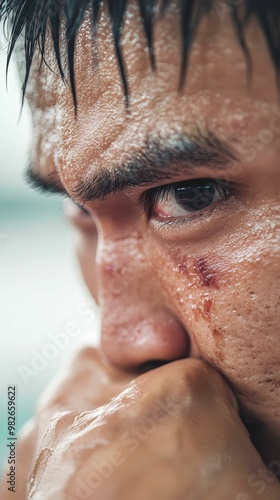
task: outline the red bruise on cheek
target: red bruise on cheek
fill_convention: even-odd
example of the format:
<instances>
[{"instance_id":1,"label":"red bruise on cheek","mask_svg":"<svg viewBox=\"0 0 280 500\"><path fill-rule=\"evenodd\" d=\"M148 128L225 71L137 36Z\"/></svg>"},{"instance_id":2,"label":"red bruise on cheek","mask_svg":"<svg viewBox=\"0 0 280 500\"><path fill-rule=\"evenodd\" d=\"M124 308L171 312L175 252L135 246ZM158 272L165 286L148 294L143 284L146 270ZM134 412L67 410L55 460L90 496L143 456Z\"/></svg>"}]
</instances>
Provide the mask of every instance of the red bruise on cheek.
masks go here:
<instances>
[{"instance_id":1,"label":"red bruise on cheek","mask_svg":"<svg viewBox=\"0 0 280 500\"><path fill-rule=\"evenodd\" d=\"M221 329L215 328L212 330L213 336L216 340L217 340L221 338L223 335L223 331L222 333Z\"/></svg>"},{"instance_id":2,"label":"red bruise on cheek","mask_svg":"<svg viewBox=\"0 0 280 500\"><path fill-rule=\"evenodd\" d=\"M194 305L191 306L195 320L198 321L201 317L209 322L210 320L212 304L212 300L210 297L206 297L202 302L197 305L192 304Z\"/></svg>"},{"instance_id":3,"label":"red bruise on cheek","mask_svg":"<svg viewBox=\"0 0 280 500\"><path fill-rule=\"evenodd\" d=\"M204 309L205 316L206 318L210 318L210 314L212 305L212 300L209 296L208 298L206 298L203 305Z\"/></svg>"},{"instance_id":4,"label":"red bruise on cheek","mask_svg":"<svg viewBox=\"0 0 280 500\"><path fill-rule=\"evenodd\" d=\"M225 360L224 359L224 334L221 328L213 328L212 330L213 336L215 343L216 346L215 351L215 356L221 361Z\"/></svg>"},{"instance_id":5,"label":"red bruise on cheek","mask_svg":"<svg viewBox=\"0 0 280 500\"><path fill-rule=\"evenodd\" d=\"M214 289L218 289L220 288L218 283L219 273L216 269L215 271L208 262L206 258L202 257L200 257L200 258L194 261L194 265L193 266L194 270L198 276L200 281L201 286L216 288Z\"/></svg>"},{"instance_id":6,"label":"red bruise on cheek","mask_svg":"<svg viewBox=\"0 0 280 500\"><path fill-rule=\"evenodd\" d=\"M213 340L213 362L218 364L224 362L224 344L225 340L223 331L218 325L217 327L212 317L213 307L213 299L210 295L209 290L210 288L218 290L220 289L220 283L223 273L223 269L220 262L215 259L215 269L213 264L214 258L212 257L210 264L210 258L202 257L195 259L186 256L174 267L174 271L184 274L189 279L192 286L206 287L208 290L193 297L192 300L191 308L194 320L199 323L202 320L208 324L208 331Z\"/></svg>"}]
</instances>

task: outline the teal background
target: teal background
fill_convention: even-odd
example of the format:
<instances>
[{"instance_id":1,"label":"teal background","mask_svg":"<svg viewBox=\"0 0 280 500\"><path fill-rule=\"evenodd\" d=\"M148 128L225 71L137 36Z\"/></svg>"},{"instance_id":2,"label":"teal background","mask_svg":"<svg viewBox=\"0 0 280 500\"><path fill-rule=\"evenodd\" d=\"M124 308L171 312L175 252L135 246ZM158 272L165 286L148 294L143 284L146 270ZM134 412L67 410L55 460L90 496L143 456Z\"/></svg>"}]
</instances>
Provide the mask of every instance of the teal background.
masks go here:
<instances>
[{"instance_id":1,"label":"teal background","mask_svg":"<svg viewBox=\"0 0 280 500\"><path fill-rule=\"evenodd\" d=\"M0 53L0 302L0 444L0 468L3 468L7 451L7 385L17 385L18 391L17 412L19 428L33 414L38 398L54 375L80 345L98 342L98 323L94 306L89 297L80 277L75 255L70 227L65 219L61 199L45 196L31 190L23 181L23 173L32 136L31 119L26 106L18 124L20 95L18 78L16 69L12 66L9 78L8 94L5 85L5 51ZM69 322L74 322L79 328L80 333L74 338L69 338L68 344L57 352L38 373L24 380L20 366L31 367L34 351L42 353L50 341L49 335L64 332ZM91 313L86 315L80 312L85 309L85 303Z\"/></svg>"}]
</instances>

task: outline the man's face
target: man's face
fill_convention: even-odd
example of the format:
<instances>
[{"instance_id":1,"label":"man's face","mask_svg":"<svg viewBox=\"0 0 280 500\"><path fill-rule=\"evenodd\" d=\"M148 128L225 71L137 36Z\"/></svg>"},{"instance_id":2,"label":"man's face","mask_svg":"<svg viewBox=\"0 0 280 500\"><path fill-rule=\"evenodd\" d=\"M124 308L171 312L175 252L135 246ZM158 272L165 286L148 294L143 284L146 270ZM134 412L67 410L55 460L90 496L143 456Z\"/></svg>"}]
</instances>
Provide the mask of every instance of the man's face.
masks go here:
<instances>
[{"instance_id":1,"label":"man's face","mask_svg":"<svg viewBox=\"0 0 280 500\"><path fill-rule=\"evenodd\" d=\"M230 382L246 415L265 423L278 422L280 415L280 345L279 341L280 237L280 167L280 112L278 108L274 68L258 23L253 20L247 30L247 39L253 61L253 85L248 85L247 66L228 12L220 19L215 11L202 22L193 45L184 89L178 92L181 66L181 44L179 18L173 6L156 23L154 36L157 71L152 73L145 39L136 6L131 5L126 17L122 44L130 96L129 110L125 108L123 91L107 15L103 12L97 33L97 40L93 47L90 20L86 19L78 37L75 61L78 115L75 120L71 91L44 64L40 69L34 64L28 92L34 118L35 134L33 159L35 172L42 178L48 176L88 211L90 215L71 207L71 219L77 230L79 255L87 284L100 305L102 320L101 350L111 363L137 373L159 362L190 356L202 357L225 375ZM46 62L55 67L54 57L50 48Z\"/></svg>"}]
</instances>

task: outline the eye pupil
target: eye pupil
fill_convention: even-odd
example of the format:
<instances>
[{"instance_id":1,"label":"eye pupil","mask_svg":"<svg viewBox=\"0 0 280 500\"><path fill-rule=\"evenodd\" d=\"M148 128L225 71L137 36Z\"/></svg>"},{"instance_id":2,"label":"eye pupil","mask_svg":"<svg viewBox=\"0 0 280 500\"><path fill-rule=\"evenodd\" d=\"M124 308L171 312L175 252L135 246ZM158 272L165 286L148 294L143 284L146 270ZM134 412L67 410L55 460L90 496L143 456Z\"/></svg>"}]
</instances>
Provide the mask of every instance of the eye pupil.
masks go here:
<instances>
[{"instance_id":1,"label":"eye pupil","mask_svg":"<svg viewBox=\"0 0 280 500\"><path fill-rule=\"evenodd\" d=\"M149 193L148 201L150 209L150 217L162 219L168 219L181 218L190 216L189 220L192 218L194 213L201 211L203 216L203 210L213 207L213 209L219 205L224 201L228 200L232 191L228 187L228 183L222 180L207 178L201 178L174 183L156 188Z\"/></svg>"},{"instance_id":2,"label":"eye pupil","mask_svg":"<svg viewBox=\"0 0 280 500\"><path fill-rule=\"evenodd\" d=\"M183 208L194 211L201 210L212 204L217 194L217 186L209 183L208 184L201 182L200 184L194 185L183 185L175 187L174 193L176 202Z\"/></svg>"}]
</instances>

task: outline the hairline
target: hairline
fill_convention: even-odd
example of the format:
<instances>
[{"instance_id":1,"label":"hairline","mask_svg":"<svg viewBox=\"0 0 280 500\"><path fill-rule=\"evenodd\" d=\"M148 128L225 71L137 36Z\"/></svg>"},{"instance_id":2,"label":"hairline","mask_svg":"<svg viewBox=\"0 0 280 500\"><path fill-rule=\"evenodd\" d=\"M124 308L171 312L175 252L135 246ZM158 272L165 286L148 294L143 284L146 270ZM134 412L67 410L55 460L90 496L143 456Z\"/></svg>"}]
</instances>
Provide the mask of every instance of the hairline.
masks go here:
<instances>
[{"instance_id":1,"label":"hairline","mask_svg":"<svg viewBox=\"0 0 280 500\"><path fill-rule=\"evenodd\" d=\"M7 66L20 35L24 36L25 66L23 81L23 98L25 93L35 50L39 48L42 59L45 63L46 36L49 29L60 76L65 82L67 78L63 67L60 37L62 24L64 24L68 76L72 92L75 109L77 108L74 59L77 34L85 18L86 13L90 11L94 38L100 21L101 5L107 8L117 58L126 104L129 105L129 85L126 74L121 45L121 39L124 17L131 2L100 0L70 0L50 0L46 3L42 0L22 0L20 4L17 0L0 0L0 17L6 24L9 20L10 31ZM247 45L245 33L249 18L254 15L257 17L266 39L275 68L277 85L279 86L280 74L280 6L277 0L266 0L265 5L262 0L245 0L241 2L244 12L230 0L221 0L224 4L233 7L228 7L236 33L247 63L248 76L252 75L252 66L251 55ZM181 73L179 89L184 86L189 54L198 28L203 17L214 8L214 0L182 0L179 10L181 29L182 51ZM155 2L151 0L135 0L139 8L139 18L142 23L149 51L151 67L155 70L156 64L153 43L153 34L155 18ZM162 0L162 14L176 3L171 0ZM30 11L31 3L35 8Z\"/></svg>"}]
</instances>

